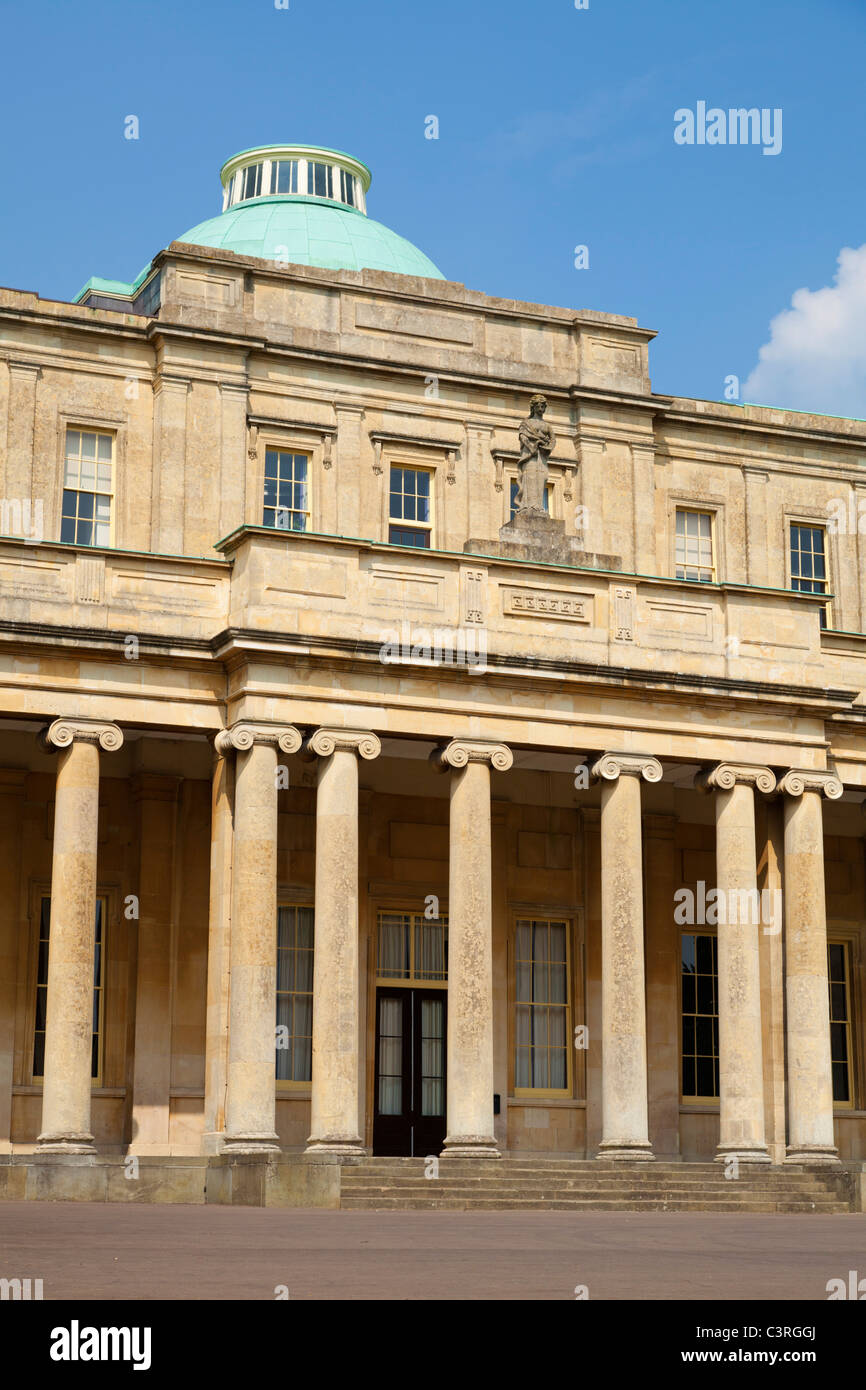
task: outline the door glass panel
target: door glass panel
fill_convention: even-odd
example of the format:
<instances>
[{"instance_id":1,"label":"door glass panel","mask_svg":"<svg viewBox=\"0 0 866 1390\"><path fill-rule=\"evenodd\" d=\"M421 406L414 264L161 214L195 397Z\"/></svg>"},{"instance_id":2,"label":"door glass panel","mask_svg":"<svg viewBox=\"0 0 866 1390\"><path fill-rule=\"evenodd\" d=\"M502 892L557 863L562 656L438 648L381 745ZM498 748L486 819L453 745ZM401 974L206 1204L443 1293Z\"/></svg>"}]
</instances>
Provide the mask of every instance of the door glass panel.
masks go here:
<instances>
[{"instance_id":1,"label":"door glass panel","mask_svg":"<svg viewBox=\"0 0 866 1390\"><path fill-rule=\"evenodd\" d=\"M403 1086L403 999L383 997L379 1001L379 1025L380 1039L379 1062L379 1113L385 1115L401 1115L403 1107L402 1098Z\"/></svg>"},{"instance_id":2,"label":"door glass panel","mask_svg":"<svg viewBox=\"0 0 866 1390\"><path fill-rule=\"evenodd\" d=\"M444 1114L444 1075L445 1049L444 1026L444 1004L442 999L421 999L421 1113L425 1116L440 1116Z\"/></svg>"}]
</instances>

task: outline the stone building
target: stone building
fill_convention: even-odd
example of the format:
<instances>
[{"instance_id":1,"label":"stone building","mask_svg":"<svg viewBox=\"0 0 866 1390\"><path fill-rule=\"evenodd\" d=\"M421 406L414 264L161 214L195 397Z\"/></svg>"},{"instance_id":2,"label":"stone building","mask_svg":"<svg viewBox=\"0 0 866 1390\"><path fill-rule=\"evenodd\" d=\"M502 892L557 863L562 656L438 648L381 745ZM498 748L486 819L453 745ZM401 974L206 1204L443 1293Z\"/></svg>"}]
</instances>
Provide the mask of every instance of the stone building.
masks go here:
<instances>
[{"instance_id":1,"label":"stone building","mask_svg":"<svg viewBox=\"0 0 866 1390\"><path fill-rule=\"evenodd\" d=\"M866 558L859 520L866 497L866 425L858 421L657 395L649 383L650 332L631 318L497 299L447 280L423 253L366 215L369 170L344 153L277 145L235 155L222 169L223 211L170 244L130 283L93 278L71 304L0 289L0 640L0 1153L34 1162L41 1155L161 1158L253 1153L494 1156L851 1163L866 1159L863 798L866 791ZM540 393L555 440L527 463L521 427ZM527 511L521 490L533 465L545 504Z\"/></svg>"}]
</instances>

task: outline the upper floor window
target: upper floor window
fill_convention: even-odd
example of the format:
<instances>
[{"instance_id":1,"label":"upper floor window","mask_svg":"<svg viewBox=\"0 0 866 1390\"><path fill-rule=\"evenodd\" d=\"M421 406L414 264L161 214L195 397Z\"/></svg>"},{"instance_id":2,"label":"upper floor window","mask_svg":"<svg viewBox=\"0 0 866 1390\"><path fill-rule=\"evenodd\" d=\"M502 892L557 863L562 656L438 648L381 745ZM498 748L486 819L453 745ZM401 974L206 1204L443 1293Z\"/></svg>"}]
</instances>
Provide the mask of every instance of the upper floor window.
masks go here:
<instances>
[{"instance_id":1,"label":"upper floor window","mask_svg":"<svg viewBox=\"0 0 866 1390\"><path fill-rule=\"evenodd\" d=\"M351 206L356 206L355 191L355 180L353 176L344 170L340 170L340 197L343 202Z\"/></svg>"},{"instance_id":2,"label":"upper floor window","mask_svg":"<svg viewBox=\"0 0 866 1390\"><path fill-rule=\"evenodd\" d=\"M826 564L825 531L823 527L791 523L790 533L791 586L795 591L820 594L828 592ZM820 608L820 626L825 629L828 625L828 604Z\"/></svg>"},{"instance_id":3,"label":"upper floor window","mask_svg":"<svg viewBox=\"0 0 866 1390\"><path fill-rule=\"evenodd\" d=\"M82 545L109 546L111 542L114 437L109 434L69 428L66 434L65 466L60 541Z\"/></svg>"},{"instance_id":4,"label":"upper floor window","mask_svg":"<svg viewBox=\"0 0 866 1390\"><path fill-rule=\"evenodd\" d=\"M390 543L423 548L430 548L432 527L430 510L431 492L431 475L429 471L394 465L390 469L390 516L389 539Z\"/></svg>"},{"instance_id":5,"label":"upper floor window","mask_svg":"<svg viewBox=\"0 0 866 1390\"><path fill-rule=\"evenodd\" d=\"M308 455L269 449L265 453L265 467L263 513L263 525L277 529L307 531L308 505Z\"/></svg>"},{"instance_id":6,"label":"upper floor window","mask_svg":"<svg viewBox=\"0 0 866 1390\"><path fill-rule=\"evenodd\" d=\"M712 514L704 511L676 508L676 578L703 582L714 582L716 577L714 555Z\"/></svg>"},{"instance_id":7,"label":"upper floor window","mask_svg":"<svg viewBox=\"0 0 866 1390\"><path fill-rule=\"evenodd\" d=\"M263 165L259 163L247 167L243 172L243 179L241 191L241 198L246 199L260 196L262 192L262 181Z\"/></svg>"},{"instance_id":8,"label":"upper floor window","mask_svg":"<svg viewBox=\"0 0 866 1390\"><path fill-rule=\"evenodd\" d=\"M274 161L271 166L271 182L270 193L275 194L289 194L298 192L298 160L289 160L287 161Z\"/></svg>"},{"instance_id":9,"label":"upper floor window","mask_svg":"<svg viewBox=\"0 0 866 1390\"><path fill-rule=\"evenodd\" d=\"M333 198L333 169L331 165L319 162L308 161L308 194L321 197Z\"/></svg>"},{"instance_id":10,"label":"upper floor window","mask_svg":"<svg viewBox=\"0 0 866 1390\"><path fill-rule=\"evenodd\" d=\"M511 479L510 484L510 502L509 517L513 520L517 513L517 501L520 485L518 479ZM550 514L551 486L548 482L545 487L544 498L544 508L547 513Z\"/></svg>"},{"instance_id":11,"label":"upper floor window","mask_svg":"<svg viewBox=\"0 0 866 1390\"><path fill-rule=\"evenodd\" d=\"M517 922L515 943L515 1091L567 1092L569 1088L570 1028L570 971L568 929L566 921L525 919Z\"/></svg>"}]
</instances>

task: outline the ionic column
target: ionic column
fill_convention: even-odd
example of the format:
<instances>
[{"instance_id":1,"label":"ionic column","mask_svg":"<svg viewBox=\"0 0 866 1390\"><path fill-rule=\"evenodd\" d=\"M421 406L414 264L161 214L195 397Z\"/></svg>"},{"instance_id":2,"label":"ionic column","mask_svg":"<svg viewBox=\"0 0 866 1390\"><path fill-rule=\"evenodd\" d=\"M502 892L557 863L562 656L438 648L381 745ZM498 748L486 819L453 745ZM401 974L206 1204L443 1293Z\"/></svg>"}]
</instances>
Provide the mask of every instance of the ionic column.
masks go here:
<instances>
[{"instance_id":1,"label":"ionic column","mask_svg":"<svg viewBox=\"0 0 866 1390\"><path fill-rule=\"evenodd\" d=\"M822 796L837 800L843 793L842 783L833 773L790 770L779 781L779 789L784 795L784 873L783 880L787 1023L789 1137L786 1163L838 1163L834 1134L823 837Z\"/></svg>"},{"instance_id":2,"label":"ionic column","mask_svg":"<svg viewBox=\"0 0 866 1390\"><path fill-rule=\"evenodd\" d=\"M358 757L371 760L380 755L381 743L372 732L320 728L305 741L304 752L319 758L316 812L315 926L313 998L311 1129L306 1151L362 1156L365 1152L359 1128L359 1076Z\"/></svg>"},{"instance_id":3,"label":"ionic column","mask_svg":"<svg viewBox=\"0 0 866 1390\"><path fill-rule=\"evenodd\" d=\"M40 736L44 748L60 751L56 791L52 873L42 1125L38 1141L41 1150L74 1153L95 1152L91 1130L91 1093L99 777L99 750L114 751L121 747L124 735L115 724L85 719L56 719Z\"/></svg>"},{"instance_id":4,"label":"ionic column","mask_svg":"<svg viewBox=\"0 0 866 1390\"><path fill-rule=\"evenodd\" d=\"M214 745L223 757L236 750L234 845L232 877L232 911L228 1070L224 1151L236 1153L280 1152L275 1129L275 1047L277 912L278 751L288 755L300 749L301 737L296 728L244 722L218 734Z\"/></svg>"},{"instance_id":5,"label":"ionic column","mask_svg":"<svg viewBox=\"0 0 866 1390\"><path fill-rule=\"evenodd\" d=\"M500 1157L494 1134L493 1096L494 1088L492 938L492 876L490 770L507 771L514 761L510 749L501 744L456 739L432 755L441 770L451 769L450 800L448 1011L447 1030L447 1120L443 1156Z\"/></svg>"},{"instance_id":6,"label":"ionic column","mask_svg":"<svg viewBox=\"0 0 866 1390\"><path fill-rule=\"evenodd\" d=\"M620 1160L648 1160L653 1158L648 1133L648 1112L641 802L641 779L656 783L663 777L661 764L650 756L607 753L592 766L592 778L602 781L601 812L602 931L602 1132L598 1156Z\"/></svg>"},{"instance_id":7,"label":"ionic column","mask_svg":"<svg viewBox=\"0 0 866 1390\"><path fill-rule=\"evenodd\" d=\"M718 977L720 1136L716 1157L723 1162L735 1157L739 1162L768 1163L770 1159L765 1136L759 936L760 919L755 832L755 788L768 795L775 789L775 776L767 767L722 763L697 778L699 789L714 792L716 828L716 887L718 891Z\"/></svg>"}]
</instances>

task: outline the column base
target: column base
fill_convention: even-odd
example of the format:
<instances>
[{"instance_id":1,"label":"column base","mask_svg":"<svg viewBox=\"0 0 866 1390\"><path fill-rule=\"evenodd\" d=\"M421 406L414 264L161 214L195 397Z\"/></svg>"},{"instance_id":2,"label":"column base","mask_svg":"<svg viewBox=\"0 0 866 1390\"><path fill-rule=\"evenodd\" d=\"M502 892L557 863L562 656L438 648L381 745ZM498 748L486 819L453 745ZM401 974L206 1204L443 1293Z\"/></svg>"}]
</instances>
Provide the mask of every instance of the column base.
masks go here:
<instances>
[{"instance_id":1,"label":"column base","mask_svg":"<svg viewBox=\"0 0 866 1390\"><path fill-rule=\"evenodd\" d=\"M597 1159L613 1160L619 1162L640 1162L655 1161L655 1156L649 1144L625 1144L615 1141L603 1141L599 1146Z\"/></svg>"},{"instance_id":2,"label":"column base","mask_svg":"<svg viewBox=\"0 0 866 1390\"><path fill-rule=\"evenodd\" d=\"M812 1148L806 1146L788 1149L784 1162L790 1165L802 1165L841 1166L841 1161L835 1148L816 1147Z\"/></svg>"},{"instance_id":3,"label":"column base","mask_svg":"<svg viewBox=\"0 0 866 1390\"><path fill-rule=\"evenodd\" d=\"M445 1137L441 1158L459 1157L500 1159L502 1157L495 1140L492 1136L476 1136L459 1135Z\"/></svg>"},{"instance_id":4,"label":"column base","mask_svg":"<svg viewBox=\"0 0 866 1390\"><path fill-rule=\"evenodd\" d=\"M93 1135L85 1133L45 1133L38 1136L38 1153L50 1153L92 1155L97 1153Z\"/></svg>"},{"instance_id":5,"label":"column base","mask_svg":"<svg viewBox=\"0 0 866 1390\"><path fill-rule=\"evenodd\" d=\"M305 1155L314 1155L323 1154L351 1158L363 1158L367 1156L367 1151L359 1136L326 1135L319 1137L309 1137L305 1151Z\"/></svg>"},{"instance_id":6,"label":"column base","mask_svg":"<svg viewBox=\"0 0 866 1390\"><path fill-rule=\"evenodd\" d=\"M263 1155L280 1154L281 1150L276 1132L271 1134L240 1134L232 1135L226 1134L223 1141L222 1152L231 1155Z\"/></svg>"},{"instance_id":7,"label":"column base","mask_svg":"<svg viewBox=\"0 0 866 1390\"><path fill-rule=\"evenodd\" d=\"M723 1147L721 1145L717 1147L715 1162L726 1163L733 1159L739 1164L760 1165L769 1165L772 1161L768 1149L764 1147L752 1149L738 1146Z\"/></svg>"}]
</instances>

